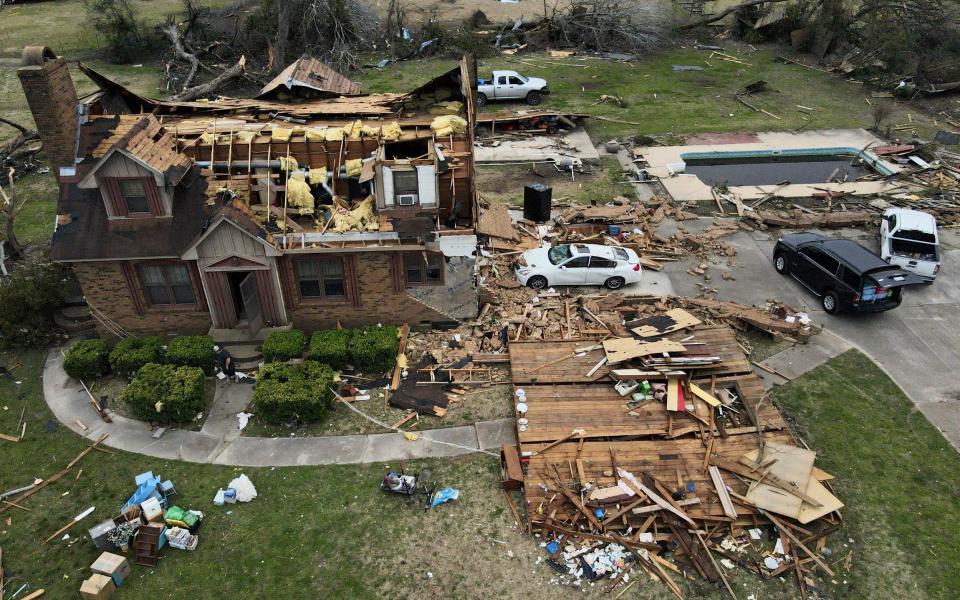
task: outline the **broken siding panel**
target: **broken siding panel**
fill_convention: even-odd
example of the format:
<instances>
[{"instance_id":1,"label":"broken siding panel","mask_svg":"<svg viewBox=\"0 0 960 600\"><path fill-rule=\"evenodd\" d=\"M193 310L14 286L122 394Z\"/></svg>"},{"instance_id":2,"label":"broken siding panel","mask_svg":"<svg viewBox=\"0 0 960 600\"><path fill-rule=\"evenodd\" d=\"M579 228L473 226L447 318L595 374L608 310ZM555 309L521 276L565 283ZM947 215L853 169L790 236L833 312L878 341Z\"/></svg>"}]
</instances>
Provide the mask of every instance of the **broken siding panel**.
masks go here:
<instances>
[{"instance_id":1,"label":"broken siding panel","mask_svg":"<svg viewBox=\"0 0 960 600\"><path fill-rule=\"evenodd\" d=\"M277 264L283 299L287 309L293 310L298 306L300 299L296 279L293 268L293 258L289 256L278 257Z\"/></svg>"},{"instance_id":2,"label":"broken siding panel","mask_svg":"<svg viewBox=\"0 0 960 600\"><path fill-rule=\"evenodd\" d=\"M394 185L392 169L386 166L382 166L383 194L384 206L391 207L394 205Z\"/></svg>"}]
</instances>

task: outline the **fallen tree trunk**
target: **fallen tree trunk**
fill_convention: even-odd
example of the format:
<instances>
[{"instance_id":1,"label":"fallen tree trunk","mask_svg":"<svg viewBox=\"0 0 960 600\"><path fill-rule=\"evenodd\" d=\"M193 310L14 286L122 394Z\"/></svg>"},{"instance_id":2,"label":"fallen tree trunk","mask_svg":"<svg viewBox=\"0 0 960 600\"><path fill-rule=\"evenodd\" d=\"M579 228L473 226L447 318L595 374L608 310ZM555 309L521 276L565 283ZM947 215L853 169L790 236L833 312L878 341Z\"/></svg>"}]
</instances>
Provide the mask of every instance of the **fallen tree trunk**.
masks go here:
<instances>
[{"instance_id":1,"label":"fallen tree trunk","mask_svg":"<svg viewBox=\"0 0 960 600\"><path fill-rule=\"evenodd\" d=\"M172 101L190 101L207 96L218 90L222 86L228 82L240 76L244 73L245 61L245 57L241 56L238 62L232 67L228 69L215 78L205 83L195 86L169 98Z\"/></svg>"},{"instance_id":2,"label":"fallen tree trunk","mask_svg":"<svg viewBox=\"0 0 960 600\"><path fill-rule=\"evenodd\" d=\"M187 90L192 83L200 66L200 62L196 55L185 50L179 28L176 24L171 23L161 28L161 31L167 35L173 46L175 54L180 58L190 63L191 68L181 87L182 92Z\"/></svg>"},{"instance_id":3,"label":"fallen tree trunk","mask_svg":"<svg viewBox=\"0 0 960 600\"><path fill-rule=\"evenodd\" d=\"M718 13L702 19L679 26L679 30L686 30L695 28L721 20L728 15L743 9L763 4L783 2L788 0L750 0L726 9Z\"/></svg>"}]
</instances>

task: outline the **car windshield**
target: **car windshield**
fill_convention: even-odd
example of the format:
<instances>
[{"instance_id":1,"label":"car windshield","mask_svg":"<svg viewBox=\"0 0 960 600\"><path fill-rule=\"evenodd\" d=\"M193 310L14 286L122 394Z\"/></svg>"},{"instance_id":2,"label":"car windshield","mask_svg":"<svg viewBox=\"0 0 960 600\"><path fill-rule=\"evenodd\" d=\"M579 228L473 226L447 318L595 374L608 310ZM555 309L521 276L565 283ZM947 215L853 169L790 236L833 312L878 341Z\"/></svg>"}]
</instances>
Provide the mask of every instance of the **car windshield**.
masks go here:
<instances>
[{"instance_id":1,"label":"car windshield","mask_svg":"<svg viewBox=\"0 0 960 600\"><path fill-rule=\"evenodd\" d=\"M569 245L558 245L549 249L548 254L549 259L552 264L556 265L571 257L572 255Z\"/></svg>"},{"instance_id":2,"label":"car windshield","mask_svg":"<svg viewBox=\"0 0 960 600\"><path fill-rule=\"evenodd\" d=\"M614 253L617 258L619 258L623 260L628 260L629 256L625 249L619 248L614 248Z\"/></svg>"}]
</instances>

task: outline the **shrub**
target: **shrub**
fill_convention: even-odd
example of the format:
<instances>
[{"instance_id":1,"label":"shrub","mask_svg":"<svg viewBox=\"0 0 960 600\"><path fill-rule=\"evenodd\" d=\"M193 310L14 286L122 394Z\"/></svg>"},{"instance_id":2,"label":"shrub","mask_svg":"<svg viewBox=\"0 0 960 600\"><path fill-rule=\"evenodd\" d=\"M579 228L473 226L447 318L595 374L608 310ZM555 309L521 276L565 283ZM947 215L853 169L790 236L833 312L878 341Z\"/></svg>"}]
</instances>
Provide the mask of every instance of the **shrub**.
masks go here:
<instances>
[{"instance_id":1,"label":"shrub","mask_svg":"<svg viewBox=\"0 0 960 600\"><path fill-rule=\"evenodd\" d=\"M98 33L105 37L109 60L116 63L127 63L142 57L150 45L150 35L146 30L137 10L129 0L84 0L88 21Z\"/></svg>"},{"instance_id":2,"label":"shrub","mask_svg":"<svg viewBox=\"0 0 960 600\"><path fill-rule=\"evenodd\" d=\"M109 348L105 341L100 339L93 339L80 341L71 346L67 352L64 361L64 369L69 376L78 379L89 381L107 374L110 370L109 356L110 352Z\"/></svg>"},{"instance_id":3,"label":"shrub","mask_svg":"<svg viewBox=\"0 0 960 600\"><path fill-rule=\"evenodd\" d=\"M350 330L342 329L340 330L326 330L316 331L311 335L310 348L306 358L328 365L337 370L342 370L349 360L349 345L352 333Z\"/></svg>"},{"instance_id":4,"label":"shrub","mask_svg":"<svg viewBox=\"0 0 960 600\"><path fill-rule=\"evenodd\" d=\"M213 348L214 342L211 336L201 335L203 336L180 336L173 339L168 345L166 352L166 362L176 365L200 367L208 375L212 375L215 359Z\"/></svg>"},{"instance_id":5,"label":"shrub","mask_svg":"<svg viewBox=\"0 0 960 600\"><path fill-rule=\"evenodd\" d=\"M266 362L282 362L294 358L302 357L306 346L306 339L303 332L296 330L280 331L271 333L261 345L261 352Z\"/></svg>"},{"instance_id":6,"label":"shrub","mask_svg":"<svg viewBox=\"0 0 960 600\"><path fill-rule=\"evenodd\" d=\"M150 363L140 368L136 376L123 392L122 399L136 416L144 420L181 423L190 421L205 408L204 393L204 374L201 368L195 367Z\"/></svg>"},{"instance_id":7,"label":"shrub","mask_svg":"<svg viewBox=\"0 0 960 600\"><path fill-rule=\"evenodd\" d=\"M327 365L308 360L300 364L276 363L266 364L261 368L254 391L252 404L256 413L270 423L283 424L294 420L308 422L320 421L325 417L333 397L331 389L333 382L333 370Z\"/></svg>"},{"instance_id":8,"label":"shrub","mask_svg":"<svg viewBox=\"0 0 960 600\"><path fill-rule=\"evenodd\" d=\"M382 373L395 365L398 348L398 331L396 327L390 326L375 327L375 326L355 331L351 339L351 354L354 364L361 372Z\"/></svg>"},{"instance_id":9,"label":"shrub","mask_svg":"<svg viewBox=\"0 0 960 600\"><path fill-rule=\"evenodd\" d=\"M112 350L109 357L110 364L115 373L130 376L135 373L142 367L149 363L161 363L162 350L160 338L156 336L145 336L139 337L131 336L120 341Z\"/></svg>"},{"instance_id":10,"label":"shrub","mask_svg":"<svg viewBox=\"0 0 960 600\"><path fill-rule=\"evenodd\" d=\"M53 319L56 312L63 306L72 286L68 284L71 276L69 272L58 265L41 260L32 260L13 270L9 276L0 278L0 348L47 345L55 340L58 330Z\"/></svg>"}]
</instances>

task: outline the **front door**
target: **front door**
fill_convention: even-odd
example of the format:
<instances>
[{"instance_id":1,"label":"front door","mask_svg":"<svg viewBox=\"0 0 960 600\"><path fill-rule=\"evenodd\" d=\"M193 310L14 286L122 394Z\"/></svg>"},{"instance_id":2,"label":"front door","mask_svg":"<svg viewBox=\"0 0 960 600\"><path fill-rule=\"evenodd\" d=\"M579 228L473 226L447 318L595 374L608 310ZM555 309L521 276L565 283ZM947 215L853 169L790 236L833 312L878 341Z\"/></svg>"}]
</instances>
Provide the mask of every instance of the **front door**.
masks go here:
<instances>
[{"instance_id":1,"label":"front door","mask_svg":"<svg viewBox=\"0 0 960 600\"><path fill-rule=\"evenodd\" d=\"M241 314L245 317L248 322L251 333L256 334L263 325L263 318L258 296L255 273L249 271L239 283L239 288L242 306Z\"/></svg>"}]
</instances>

